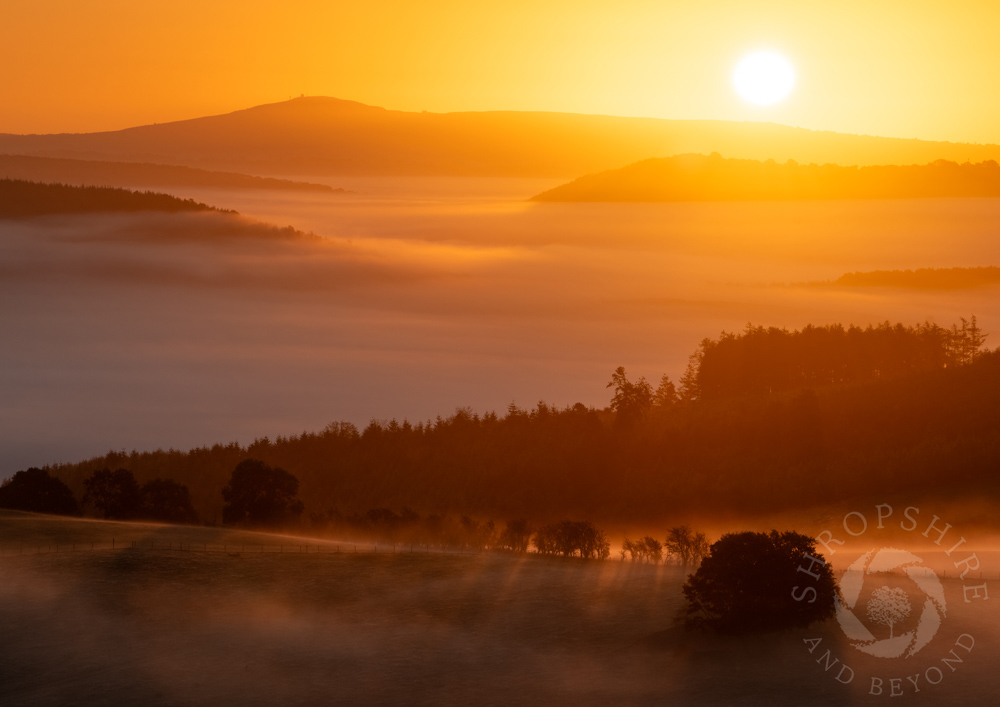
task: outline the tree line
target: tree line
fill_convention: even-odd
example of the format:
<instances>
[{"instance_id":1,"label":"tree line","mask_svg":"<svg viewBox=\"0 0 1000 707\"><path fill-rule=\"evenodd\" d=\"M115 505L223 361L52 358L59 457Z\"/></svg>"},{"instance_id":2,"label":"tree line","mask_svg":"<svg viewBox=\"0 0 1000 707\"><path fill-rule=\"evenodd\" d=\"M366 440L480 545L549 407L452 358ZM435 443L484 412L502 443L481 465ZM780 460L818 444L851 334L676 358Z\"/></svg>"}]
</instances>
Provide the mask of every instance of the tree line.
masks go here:
<instances>
[{"instance_id":1,"label":"tree line","mask_svg":"<svg viewBox=\"0 0 1000 707\"><path fill-rule=\"evenodd\" d=\"M908 488L953 495L967 489L1000 496L1000 481L992 471L1000 460L1000 423L994 409L1000 393L1000 353L982 350L983 335L974 318L953 327L882 325L865 328L809 327L795 332L757 327L702 343L677 385L665 375L656 387L617 368L609 380L610 405L600 409L579 404L558 408L541 402L529 410L512 405L502 413L476 414L466 408L428 422L372 421L363 429L339 421L318 432L181 451L113 453L79 463L47 468L79 497L85 492L84 481L99 469L128 468L140 483L168 477L189 488L193 508L206 522L225 523L222 489L239 463L251 459L287 471L298 479L306 518L341 523L377 508L413 509L424 517L533 518L545 525L567 518L585 518L602 525L637 526L721 513L764 513L817 504L892 494L905 482Z\"/></svg>"},{"instance_id":2,"label":"tree line","mask_svg":"<svg viewBox=\"0 0 1000 707\"><path fill-rule=\"evenodd\" d=\"M76 186L54 183L42 183L18 179L0 178L0 218L19 218L57 214L74 214L108 212L156 211L165 212L208 211L231 213L235 212L216 208L190 199L183 199L166 194L149 191L134 191L122 188L89 186Z\"/></svg>"},{"instance_id":3,"label":"tree line","mask_svg":"<svg viewBox=\"0 0 1000 707\"><path fill-rule=\"evenodd\" d=\"M346 517L331 511L304 516L304 503L298 499L298 478L283 469L270 466L258 460L249 459L239 462L221 493L224 500L223 525L256 529L289 530L394 544L525 553L532 549L538 554L606 560L610 555L610 543L605 533L587 521L563 520L536 528L524 518L507 521L503 530L491 520L480 521L464 515L457 519L434 514L424 517L407 507L398 514L384 507ZM65 515L78 515L85 511L109 520L142 520L181 524L199 523L187 487L169 479L156 479L140 486L129 469L99 469L84 481L85 494L79 505L68 486L42 469L33 468L17 473L0 487L0 508ZM667 557L685 565L698 563L708 550L705 536L683 525L669 530L666 541ZM655 557L636 553L634 544L626 538L625 547L631 548L631 560L662 562L664 545L647 536L644 547L656 546Z\"/></svg>"}]
</instances>

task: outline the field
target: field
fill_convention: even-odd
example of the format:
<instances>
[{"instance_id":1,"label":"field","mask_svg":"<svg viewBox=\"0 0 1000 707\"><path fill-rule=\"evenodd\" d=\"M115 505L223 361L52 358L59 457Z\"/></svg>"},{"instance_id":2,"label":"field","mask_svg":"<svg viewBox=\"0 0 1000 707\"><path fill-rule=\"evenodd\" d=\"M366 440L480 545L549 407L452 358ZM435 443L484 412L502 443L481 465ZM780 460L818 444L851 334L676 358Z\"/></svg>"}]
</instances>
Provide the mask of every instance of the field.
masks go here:
<instances>
[{"instance_id":1,"label":"field","mask_svg":"<svg viewBox=\"0 0 1000 707\"><path fill-rule=\"evenodd\" d=\"M0 629L0 704L145 704L488 704L661 705L797 704L826 705L868 703L869 674L879 675L877 658L865 662L843 645L836 650L859 676L849 686L838 684L815 660L838 636L835 623L802 632L741 639L719 639L684 632L674 627L685 572L677 566L425 551L349 544L217 529L66 519L0 511ZM962 605L958 580L944 580L950 603L947 628L916 660L921 671L952 648L952 635L975 633L977 646L937 688L905 693L911 704L981 704L1000 687L995 669L997 612L993 603ZM811 656L802 638L824 637L824 647Z\"/></svg>"}]
</instances>

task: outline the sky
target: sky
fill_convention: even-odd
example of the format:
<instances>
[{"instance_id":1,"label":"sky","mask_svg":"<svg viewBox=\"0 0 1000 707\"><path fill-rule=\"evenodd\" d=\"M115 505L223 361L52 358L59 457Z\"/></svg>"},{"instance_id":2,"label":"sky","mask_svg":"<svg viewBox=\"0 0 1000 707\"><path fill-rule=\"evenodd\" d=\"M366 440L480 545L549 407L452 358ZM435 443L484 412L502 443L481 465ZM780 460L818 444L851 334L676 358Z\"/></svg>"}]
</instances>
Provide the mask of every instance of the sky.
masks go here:
<instances>
[{"instance_id":1,"label":"sky","mask_svg":"<svg viewBox=\"0 0 1000 707\"><path fill-rule=\"evenodd\" d=\"M994 89L1000 49L994 30L1000 25L1000 2L988 1L846 0L837 3L799 0L669 2L665 1L521 0L470 3L466 0L372 0L365 2L226 0L93 0L5 0L0 33L0 132L87 132L222 113L303 94L335 96L393 109L418 111L543 110L651 117L770 121L815 129L923 139L1000 143L1000 97ZM730 79L738 59L760 48L782 52L796 69L797 87L786 100L763 108L740 99Z\"/></svg>"}]
</instances>

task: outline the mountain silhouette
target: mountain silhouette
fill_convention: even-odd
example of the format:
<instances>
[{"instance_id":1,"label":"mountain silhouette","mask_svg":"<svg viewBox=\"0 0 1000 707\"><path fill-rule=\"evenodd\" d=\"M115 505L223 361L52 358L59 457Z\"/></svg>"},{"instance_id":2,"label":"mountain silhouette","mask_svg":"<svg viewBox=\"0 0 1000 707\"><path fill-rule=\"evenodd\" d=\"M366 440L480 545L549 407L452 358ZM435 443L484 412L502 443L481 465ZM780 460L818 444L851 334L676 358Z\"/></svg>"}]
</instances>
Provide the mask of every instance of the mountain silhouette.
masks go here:
<instances>
[{"instance_id":1,"label":"mountain silhouette","mask_svg":"<svg viewBox=\"0 0 1000 707\"><path fill-rule=\"evenodd\" d=\"M16 179L50 183L123 187L179 187L233 189L259 189L328 192L345 192L326 185L271 178L265 178L235 173L211 171L180 166L127 162L94 161L0 154L0 178Z\"/></svg>"},{"instance_id":2,"label":"mountain silhouette","mask_svg":"<svg viewBox=\"0 0 1000 707\"><path fill-rule=\"evenodd\" d=\"M507 176L569 178L650 158L687 153L719 153L747 159L871 165L927 163L941 158L956 161L1000 159L1000 146L946 143L821 132L768 123L655 119L543 112L482 112L426 113L395 111L328 97L304 97L216 116L89 134L21 135L0 134L0 153L83 159L157 163L271 175Z\"/></svg>"},{"instance_id":3,"label":"mountain silhouette","mask_svg":"<svg viewBox=\"0 0 1000 707\"><path fill-rule=\"evenodd\" d=\"M714 153L710 155L691 154L659 159L648 159L620 169L587 175L533 197L533 201L581 202L746 201L750 200L885 199L931 197L1000 197L1000 165L994 161L960 164L941 159L926 165L841 166L834 164L799 164L793 161L784 162L728 159Z\"/></svg>"}]
</instances>

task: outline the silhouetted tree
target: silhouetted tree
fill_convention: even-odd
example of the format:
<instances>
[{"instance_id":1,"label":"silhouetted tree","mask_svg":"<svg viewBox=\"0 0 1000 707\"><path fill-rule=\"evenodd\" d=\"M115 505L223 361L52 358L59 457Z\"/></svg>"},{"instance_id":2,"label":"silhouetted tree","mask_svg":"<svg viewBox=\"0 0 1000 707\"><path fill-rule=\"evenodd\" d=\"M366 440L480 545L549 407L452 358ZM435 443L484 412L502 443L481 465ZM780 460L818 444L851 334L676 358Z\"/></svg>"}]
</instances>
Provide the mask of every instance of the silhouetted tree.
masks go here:
<instances>
[{"instance_id":1,"label":"silhouetted tree","mask_svg":"<svg viewBox=\"0 0 1000 707\"><path fill-rule=\"evenodd\" d=\"M60 479L50 476L47 471L34 467L20 471L0 485L0 508L64 515L72 515L78 512L77 503L70 489Z\"/></svg>"},{"instance_id":2,"label":"silhouetted tree","mask_svg":"<svg viewBox=\"0 0 1000 707\"><path fill-rule=\"evenodd\" d=\"M683 375L680 380L680 387L678 393L679 402L690 403L700 398L699 370L701 362L701 351L699 350L690 356Z\"/></svg>"},{"instance_id":3,"label":"silhouetted tree","mask_svg":"<svg viewBox=\"0 0 1000 707\"><path fill-rule=\"evenodd\" d=\"M123 520L133 518L140 512L142 499L140 489L131 471L120 468L113 471L107 468L103 468L84 481L85 493L83 499L83 505L90 503L106 519Z\"/></svg>"},{"instance_id":4,"label":"silhouetted tree","mask_svg":"<svg viewBox=\"0 0 1000 707\"><path fill-rule=\"evenodd\" d=\"M192 505L188 487L168 479L154 479L142 485L140 490L141 498L141 508L138 515L146 519L170 523L197 523L198 516Z\"/></svg>"},{"instance_id":5,"label":"silhouetted tree","mask_svg":"<svg viewBox=\"0 0 1000 707\"><path fill-rule=\"evenodd\" d=\"M665 542L665 546L669 555L682 564L686 565L699 563L707 553L709 547L705 534L694 531L685 525L669 528Z\"/></svg>"},{"instance_id":6,"label":"silhouetted tree","mask_svg":"<svg viewBox=\"0 0 1000 707\"><path fill-rule=\"evenodd\" d=\"M270 466L256 459L246 459L236 466L229 482L221 492L226 505L223 510L223 522L228 525L263 526L281 526L297 521L304 509L303 503L297 499L299 483L297 478L283 469Z\"/></svg>"},{"instance_id":7,"label":"silhouetted tree","mask_svg":"<svg viewBox=\"0 0 1000 707\"><path fill-rule=\"evenodd\" d=\"M678 393L675 385L670 379L668 375L663 375L653 397L653 404L660 409L668 408L678 401Z\"/></svg>"},{"instance_id":8,"label":"silhouetted tree","mask_svg":"<svg viewBox=\"0 0 1000 707\"><path fill-rule=\"evenodd\" d=\"M972 315L970 320L960 317L961 327L953 323L948 342L951 359L958 365L972 363L983 353L981 349L988 335L981 330L977 323L976 316Z\"/></svg>"},{"instance_id":9,"label":"silhouetted tree","mask_svg":"<svg viewBox=\"0 0 1000 707\"><path fill-rule=\"evenodd\" d=\"M516 519L507 521L505 528L500 534L496 545L501 549L522 553L527 552L531 537L534 531L526 519Z\"/></svg>"},{"instance_id":10,"label":"silhouetted tree","mask_svg":"<svg viewBox=\"0 0 1000 707\"><path fill-rule=\"evenodd\" d=\"M727 633L774 630L806 626L833 616L838 589L830 567L816 550L814 539L794 532L780 532L773 530L769 533L744 532L727 534L711 546L696 573L690 576L682 589L687 600L685 624L694 627L706 627Z\"/></svg>"},{"instance_id":11,"label":"silhouetted tree","mask_svg":"<svg viewBox=\"0 0 1000 707\"><path fill-rule=\"evenodd\" d=\"M624 539L621 551L622 559L627 554L632 562L638 560L657 563L662 560L662 556L663 544L648 535L639 540L633 541L626 538Z\"/></svg>"},{"instance_id":12,"label":"silhouetted tree","mask_svg":"<svg viewBox=\"0 0 1000 707\"><path fill-rule=\"evenodd\" d=\"M532 539L532 543L540 554L556 554L566 556L578 555L583 558L607 559L610 554L610 545L603 532L598 530L588 521L563 521L540 528Z\"/></svg>"},{"instance_id":13,"label":"silhouetted tree","mask_svg":"<svg viewBox=\"0 0 1000 707\"><path fill-rule=\"evenodd\" d=\"M611 408L616 414L616 422L625 426L630 426L643 417L652 405L653 399L653 389L644 377L635 382L630 382L627 378L624 367L618 367L612 375L611 381L607 384L606 388L614 388L614 395L611 401Z\"/></svg>"}]
</instances>

